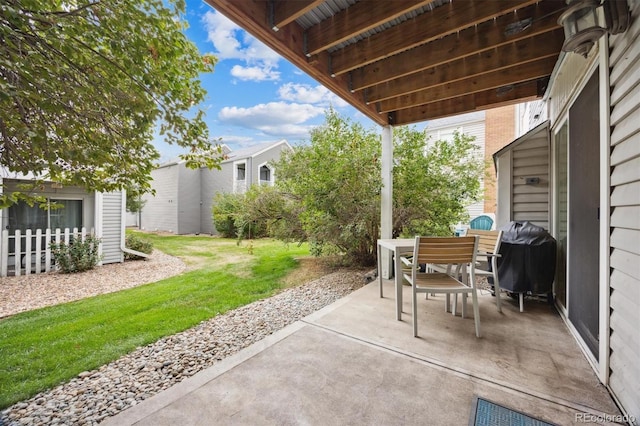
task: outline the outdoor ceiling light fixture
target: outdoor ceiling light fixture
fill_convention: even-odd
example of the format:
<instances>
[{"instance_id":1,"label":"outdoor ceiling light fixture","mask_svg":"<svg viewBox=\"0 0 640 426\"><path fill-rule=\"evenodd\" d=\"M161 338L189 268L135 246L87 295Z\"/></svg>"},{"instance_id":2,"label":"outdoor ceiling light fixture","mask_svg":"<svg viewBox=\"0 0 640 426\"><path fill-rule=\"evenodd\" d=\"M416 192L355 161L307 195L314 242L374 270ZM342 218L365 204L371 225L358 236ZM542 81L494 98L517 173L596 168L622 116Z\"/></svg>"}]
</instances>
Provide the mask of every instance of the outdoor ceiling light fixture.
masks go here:
<instances>
[{"instance_id":1,"label":"outdoor ceiling light fixture","mask_svg":"<svg viewBox=\"0 0 640 426\"><path fill-rule=\"evenodd\" d=\"M624 32L628 26L629 14L626 0L604 0L604 4L597 0L571 0L566 11L560 16L558 23L564 27L565 41L562 47L562 51L579 53L585 58L596 41L607 32L614 34ZM615 21L615 27L610 28Z\"/></svg>"}]
</instances>

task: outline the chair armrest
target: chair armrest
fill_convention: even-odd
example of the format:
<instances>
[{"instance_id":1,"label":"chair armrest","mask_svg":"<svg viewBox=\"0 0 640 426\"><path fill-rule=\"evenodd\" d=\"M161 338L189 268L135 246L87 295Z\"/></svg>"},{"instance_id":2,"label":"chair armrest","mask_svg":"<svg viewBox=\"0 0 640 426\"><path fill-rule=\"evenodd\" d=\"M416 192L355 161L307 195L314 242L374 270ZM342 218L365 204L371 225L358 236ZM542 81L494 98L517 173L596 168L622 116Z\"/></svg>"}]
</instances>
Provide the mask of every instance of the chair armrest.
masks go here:
<instances>
[{"instance_id":1,"label":"chair armrest","mask_svg":"<svg viewBox=\"0 0 640 426\"><path fill-rule=\"evenodd\" d=\"M401 257L400 258L401 262L407 266L411 267L412 265L413 267L413 262L407 258L403 256Z\"/></svg>"},{"instance_id":2,"label":"chair armrest","mask_svg":"<svg viewBox=\"0 0 640 426\"><path fill-rule=\"evenodd\" d=\"M483 252L477 252L476 256L491 257L501 257L501 254L497 253Z\"/></svg>"}]
</instances>

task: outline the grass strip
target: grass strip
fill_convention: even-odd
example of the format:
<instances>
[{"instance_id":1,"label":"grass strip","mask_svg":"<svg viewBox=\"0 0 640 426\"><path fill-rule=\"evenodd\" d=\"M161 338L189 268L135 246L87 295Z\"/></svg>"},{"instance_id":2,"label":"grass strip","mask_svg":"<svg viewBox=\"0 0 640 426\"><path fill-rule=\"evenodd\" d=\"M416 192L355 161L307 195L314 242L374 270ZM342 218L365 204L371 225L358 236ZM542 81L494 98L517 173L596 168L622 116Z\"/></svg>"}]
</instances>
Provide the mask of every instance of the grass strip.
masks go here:
<instances>
[{"instance_id":1,"label":"grass strip","mask_svg":"<svg viewBox=\"0 0 640 426\"><path fill-rule=\"evenodd\" d=\"M285 247L281 243L269 240L254 243L253 254L248 255L246 248L238 247L235 241L199 237L161 237L165 241L156 247L162 246L166 252L181 251L184 256L194 256L208 259L206 266L165 280L114 293L107 294L19 314L0 321L0 408L4 408L71 379L81 372L95 369L160 338L180 332L224 312L272 295L281 286L282 278L298 264L294 257L308 255L308 247ZM224 262L215 262L215 258L225 258ZM177 248L173 250L169 246L177 244ZM187 244L178 244L186 238Z\"/></svg>"}]
</instances>

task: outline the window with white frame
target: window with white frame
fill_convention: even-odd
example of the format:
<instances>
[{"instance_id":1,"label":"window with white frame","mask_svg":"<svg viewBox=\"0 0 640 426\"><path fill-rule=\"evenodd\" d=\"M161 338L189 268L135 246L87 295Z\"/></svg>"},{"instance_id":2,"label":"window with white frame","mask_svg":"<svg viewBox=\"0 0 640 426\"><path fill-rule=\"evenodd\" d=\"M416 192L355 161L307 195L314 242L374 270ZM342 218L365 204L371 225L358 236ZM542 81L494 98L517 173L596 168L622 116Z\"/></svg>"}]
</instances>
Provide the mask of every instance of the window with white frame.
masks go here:
<instances>
[{"instance_id":1,"label":"window with white frame","mask_svg":"<svg viewBox=\"0 0 640 426\"><path fill-rule=\"evenodd\" d=\"M9 221L7 228L11 231L19 230L24 231L28 229L34 230L39 229L50 229L54 230L58 228L62 230L66 229L81 228L83 225L83 201L75 199L51 199L47 201L51 208L42 208L37 205L30 206L25 202L21 201L9 207L8 217Z\"/></svg>"},{"instance_id":2,"label":"window with white frame","mask_svg":"<svg viewBox=\"0 0 640 426\"><path fill-rule=\"evenodd\" d=\"M273 183L273 173L271 168L266 164L264 164L259 167L259 180L260 184L265 185L272 185Z\"/></svg>"},{"instance_id":3,"label":"window with white frame","mask_svg":"<svg viewBox=\"0 0 640 426\"><path fill-rule=\"evenodd\" d=\"M247 165L246 161L240 161L234 163L234 172L233 179L234 177L233 186L233 191L236 193L244 193L247 188Z\"/></svg>"},{"instance_id":4,"label":"window with white frame","mask_svg":"<svg viewBox=\"0 0 640 426\"><path fill-rule=\"evenodd\" d=\"M236 180L240 181L244 181L246 178L246 163L239 163L237 164L236 165Z\"/></svg>"}]
</instances>

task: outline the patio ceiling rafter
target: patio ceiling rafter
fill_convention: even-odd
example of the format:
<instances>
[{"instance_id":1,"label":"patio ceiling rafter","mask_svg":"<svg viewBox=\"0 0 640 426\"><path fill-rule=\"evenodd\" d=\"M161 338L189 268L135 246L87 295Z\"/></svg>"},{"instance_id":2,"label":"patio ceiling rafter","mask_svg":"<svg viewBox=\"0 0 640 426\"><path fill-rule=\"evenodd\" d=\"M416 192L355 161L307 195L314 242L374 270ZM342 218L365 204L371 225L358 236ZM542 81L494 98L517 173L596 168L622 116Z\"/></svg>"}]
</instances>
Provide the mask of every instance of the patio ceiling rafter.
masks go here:
<instances>
[{"instance_id":1,"label":"patio ceiling rafter","mask_svg":"<svg viewBox=\"0 0 640 426\"><path fill-rule=\"evenodd\" d=\"M565 34L557 21L567 6L563 0L478 0L472 1L432 0L204 0L210 5L380 125L400 125L534 99L542 96L560 53Z\"/></svg>"}]
</instances>

